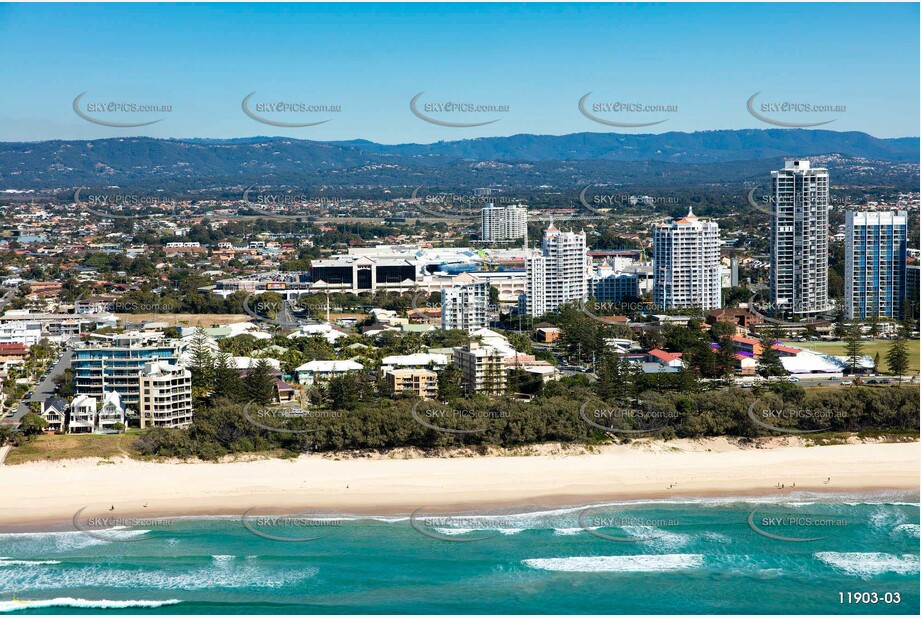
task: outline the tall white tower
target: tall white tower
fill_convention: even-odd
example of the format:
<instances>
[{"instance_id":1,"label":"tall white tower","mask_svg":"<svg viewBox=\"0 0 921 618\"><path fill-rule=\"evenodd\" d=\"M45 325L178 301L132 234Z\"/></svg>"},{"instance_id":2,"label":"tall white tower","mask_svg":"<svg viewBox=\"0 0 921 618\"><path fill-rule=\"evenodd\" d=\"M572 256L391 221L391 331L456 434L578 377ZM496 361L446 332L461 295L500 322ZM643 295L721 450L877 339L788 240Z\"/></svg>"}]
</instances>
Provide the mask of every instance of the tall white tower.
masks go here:
<instances>
[{"instance_id":1,"label":"tall white tower","mask_svg":"<svg viewBox=\"0 0 921 618\"><path fill-rule=\"evenodd\" d=\"M526 294L526 312L533 316L538 316L554 311L567 302L584 300L588 293L588 279L590 272L590 259L587 254L585 233L562 232L551 223L544 233L540 252L533 252L526 256L527 281Z\"/></svg>"},{"instance_id":2,"label":"tall white tower","mask_svg":"<svg viewBox=\"0 0 921 618\"><path fill-rule=\"evenodd\" d=\"M697 308L704 310L715 309L721 307L721 291L719 241L719 228L718 223L700 220L690 208L686 216L671 223L657 225L654 229L653 239L654 261L654 302L658 310Z\"/></svg>"},{"instance_id":3,"label":"tall white tower","mask_svg":"<svg viewBox=\"0 0 921 618\"><path fill-rule=\"evenodd\" d=\"M526 236L527 230L527 208L522 205L508 205L504 207L498 207L493 204L489 204L481 210L481 240L491 242L506 242L513 241Z\"/></svg>"},{"instance_id":4,"label":"tall white tower","mask_svg":"<svg viewBox=\"0 0 921 618\"><path fill-rule=\"evenodd\" d=\"M826 168L811 168L809 160L786 160L784 170L772 172L771 270L770 277L771 301L774 309L778 314L792 316L808 316L828 311L828 232L829 178Z\"/></svg>"}]
</instances>

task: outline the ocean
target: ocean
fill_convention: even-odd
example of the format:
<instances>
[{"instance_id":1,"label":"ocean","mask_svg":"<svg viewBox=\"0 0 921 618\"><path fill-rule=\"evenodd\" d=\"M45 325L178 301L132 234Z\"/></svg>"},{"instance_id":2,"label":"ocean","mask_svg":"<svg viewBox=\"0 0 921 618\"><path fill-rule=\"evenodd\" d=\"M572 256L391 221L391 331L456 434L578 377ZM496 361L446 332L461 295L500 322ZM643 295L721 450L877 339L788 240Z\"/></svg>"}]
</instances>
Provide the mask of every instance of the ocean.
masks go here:
<instances>
[{"instance_id":1,"label":"ocean","mask_svg":"<svg viewBox=\"0 0 921 618\"><path fill-rule=\"evenodd\" d=\"M875 495L792 495L754 499L710 498L611 503L581 507L486 511L445 515L421 509L411 516L353 517L314 513L277 517L251 511L241 517L175 518L114 527L80 514L73 530L0 534L0 611L14 615L68 613L222 614L411 613L498 614L787 613L919 614L919 495L897 492Z\"/></svg>"}]
</instances>

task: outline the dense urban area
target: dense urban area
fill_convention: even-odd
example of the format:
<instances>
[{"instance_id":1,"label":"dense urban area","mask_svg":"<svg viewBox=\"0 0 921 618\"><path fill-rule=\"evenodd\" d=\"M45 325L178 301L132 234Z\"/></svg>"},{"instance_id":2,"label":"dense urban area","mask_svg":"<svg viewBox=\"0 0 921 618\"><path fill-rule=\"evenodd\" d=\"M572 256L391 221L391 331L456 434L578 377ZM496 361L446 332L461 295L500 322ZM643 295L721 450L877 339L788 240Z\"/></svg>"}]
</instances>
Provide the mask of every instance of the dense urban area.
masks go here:
<instances>
[{"instance_id":1,"label":"dense urban area","mask_svg":"<svg viewBox=\"0 0 921 618\"><path fill-rule=\"evenodd\" d=\"M0 444L8 461L122 454L212 459L235 453L293 453L402 447L511 446L551 441L588 444L645 437L758 436L804 433L831 441L855 433L892 439L918 434L919 193L835 184L835 159L821 161L789 158L756 187L733 194L704 188L661 190L650 195L593 186L567 194L491 187L453 192L401 187L378 197L320 196L287 188L246 187L236 197L171 197L113 187L77 190L65 196L16 189L3 193L0 310ZM751 410L797 409L803 413L765 420Z\"/></svg>"}]
</instances>

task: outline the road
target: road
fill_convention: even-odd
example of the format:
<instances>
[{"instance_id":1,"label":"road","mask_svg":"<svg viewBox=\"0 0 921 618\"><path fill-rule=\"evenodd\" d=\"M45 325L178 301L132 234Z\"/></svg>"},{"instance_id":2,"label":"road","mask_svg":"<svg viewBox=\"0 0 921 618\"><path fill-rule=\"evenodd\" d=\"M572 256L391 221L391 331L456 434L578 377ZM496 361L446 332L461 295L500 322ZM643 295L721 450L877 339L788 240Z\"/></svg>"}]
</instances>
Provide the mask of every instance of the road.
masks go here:
<instances>
[{"instance_id":1,"label":"road","mask_svg":"<svg viewBox=\"0 0 921 618\"><path fill-rule=\"evenodd\" d=\"M0 299L0 313L4 310L6 305L16 296L17 290L16 288L10 288Z\"/></svg>"},{"instance_id":2,"label":"road","mask_svg":"<svg viewBox=\"0 0 921 618\"><path fill-rule=\"evenodd\" d=\"M51 368L43 380L36 385L33 389L23 400L12 415L12 419L19 420L29 411L29 401L35 401L42 402L55 392L56 386L54 379L59 376L63 375L66 369L70 367L73 355L72 350L66 350L59 361Z\"/></svg>"}]
</instances>

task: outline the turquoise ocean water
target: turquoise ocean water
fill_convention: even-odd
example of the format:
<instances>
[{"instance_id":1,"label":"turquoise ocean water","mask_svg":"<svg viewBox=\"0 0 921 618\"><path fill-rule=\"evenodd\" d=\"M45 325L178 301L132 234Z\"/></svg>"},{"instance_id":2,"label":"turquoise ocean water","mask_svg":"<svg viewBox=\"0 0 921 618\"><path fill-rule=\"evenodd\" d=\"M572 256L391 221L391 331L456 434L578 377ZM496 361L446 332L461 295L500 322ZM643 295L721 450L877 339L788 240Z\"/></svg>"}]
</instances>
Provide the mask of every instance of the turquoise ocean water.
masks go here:
<instances>
[{"instance_id":1,"label":"turquoise ocean water","mask_svg":"<svg viewBox=\"0 0 921 618\"><path fill-rule=\"evenodd\" d=\"M586 507L441 515L423 510L410 517L348 517L311 513L273 519L252 511L246 518L178 518L153 525L106 528L77 522L81 530L0 534L0 611L16 615L39 613L182 613L186 614L385 613L594 613L821 613L917 614L919 610L919 511L917 494L889 493L873 495L810 496L803 494L767 499L693 499L616 503Z\"/></svg>"}]
</instances>

